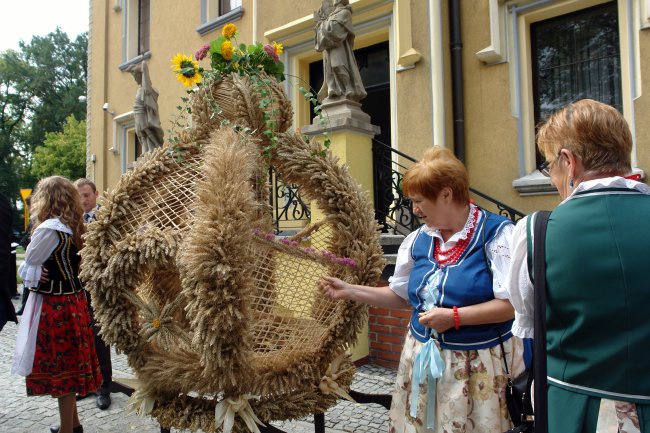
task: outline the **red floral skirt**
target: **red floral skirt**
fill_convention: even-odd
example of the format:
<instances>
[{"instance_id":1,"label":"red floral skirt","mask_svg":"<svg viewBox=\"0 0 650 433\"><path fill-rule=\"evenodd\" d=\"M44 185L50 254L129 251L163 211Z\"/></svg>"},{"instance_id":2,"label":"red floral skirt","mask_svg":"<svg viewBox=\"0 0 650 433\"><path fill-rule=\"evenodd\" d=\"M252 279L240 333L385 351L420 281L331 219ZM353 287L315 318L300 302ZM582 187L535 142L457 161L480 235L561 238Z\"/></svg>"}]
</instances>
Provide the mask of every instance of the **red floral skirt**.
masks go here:
<instances>
[{"instance_id":1,"label":"red floral skirt","mask_svg":"<svg viewBox=\"0 0 650 433\"><path fill-rule=\"evenodd\" d=\"M84 395L99 388L102 382L102 378L95 347L85 293L81 291L72 295L52 296L44 295L37 334L36 345L32 373L26 377L27 395L49 395L57 397L72 393Z\"/></svg>"}]
</instances>

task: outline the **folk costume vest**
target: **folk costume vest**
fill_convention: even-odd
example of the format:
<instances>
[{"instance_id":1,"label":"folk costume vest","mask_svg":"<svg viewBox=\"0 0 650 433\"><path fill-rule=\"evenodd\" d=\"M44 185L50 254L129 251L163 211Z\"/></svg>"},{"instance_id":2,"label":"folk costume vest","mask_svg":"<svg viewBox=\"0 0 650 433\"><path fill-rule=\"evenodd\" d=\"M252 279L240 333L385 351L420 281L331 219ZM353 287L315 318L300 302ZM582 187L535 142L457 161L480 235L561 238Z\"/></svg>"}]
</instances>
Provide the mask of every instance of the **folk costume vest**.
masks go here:
<instances>
[{"instance_id":1,"label":"folk costume vest","mask_svg":"<svg viewBox=\"0 0 650 433\"><path fill-rule=\"evenodd\" d=\"M485 245L493 239L503 227L511 222L506 218L480 210L477 227L467 247L456 263L441 267L434 257L435 238L420 228L413 243L411 250L414 265L409 277L408 289L409 301L413 308L409 326L412 334L419 342L426 342L431 336L431 329L425 327L418 322L418 314L425 310L421 290L432 278L436 279L438 296L434 306L446 308L459 307L478 304L494 299L492 275L485 251ZM511 337L511 328L512 320L497 324L462 326L459 330L451 329L443 333L439 333L437 338L441 348L459 350L481 349L498 345L500 336L504 341Z\"/></svg>"},{"instance_id":2,"label":"folk costume vest","mask_svg":"<svg viewBox=\"0 0 650 433\"><path fill-rule=\"evenodd\" d=\"M46 295L64 295L76 293L83 289L81 284L77 277L79 270L80 259L75 245L72 236L66 233L56 230L55 232L59 238L59 242L57 246L43 265L47 269L49 281L45 283L40 282L37 288L30 288L30 290Z\"/></svg>"},{"instance_id":3,"label":"folk costume vest","mask_svg":"<svg viewBox=\"0 0 650 433\"><path fill-rule=\"evenodd\" d=\"M556 209L550 216L546 238L547 282L547 327L548 377L549 383L575 392L605 398L650 404L650 331L647 308L650 303L650 285L648 281L650 234L647 223L650 212L650 197L632 189L620 188L580 191Z\"/></svg>"}]
</instances>

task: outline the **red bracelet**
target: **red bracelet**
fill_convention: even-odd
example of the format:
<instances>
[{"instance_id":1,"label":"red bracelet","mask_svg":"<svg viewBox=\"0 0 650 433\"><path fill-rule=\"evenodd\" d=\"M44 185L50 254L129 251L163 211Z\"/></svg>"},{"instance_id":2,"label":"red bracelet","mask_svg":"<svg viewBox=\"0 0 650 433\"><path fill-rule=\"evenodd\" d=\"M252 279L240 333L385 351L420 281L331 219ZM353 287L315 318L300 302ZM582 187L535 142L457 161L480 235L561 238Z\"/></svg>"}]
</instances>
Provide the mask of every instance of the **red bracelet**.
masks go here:
<instances>
[{"instance_id":1,"label":"red bracelet","mask_svg":"<svg viewBox=\"0 0 650 433\"><path fill-rule=\"evenodd\" d=\"M454 327L457 330L459 330L460 326L460 322L458 308L457 306L453 306Z\"/></svg>"}]
</instances>

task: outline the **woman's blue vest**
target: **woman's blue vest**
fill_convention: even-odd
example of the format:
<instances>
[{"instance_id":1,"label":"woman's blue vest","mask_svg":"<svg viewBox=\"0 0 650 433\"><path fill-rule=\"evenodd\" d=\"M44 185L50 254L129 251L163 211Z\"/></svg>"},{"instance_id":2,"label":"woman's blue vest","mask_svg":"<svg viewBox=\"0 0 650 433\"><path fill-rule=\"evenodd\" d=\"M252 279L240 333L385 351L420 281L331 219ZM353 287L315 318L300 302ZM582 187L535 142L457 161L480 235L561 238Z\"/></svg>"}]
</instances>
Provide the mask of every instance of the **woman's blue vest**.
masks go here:
<instances>
[{"instance_id":1,"label":"woman's blue vest","mask_svg":"<svg viewBox=\"0 0 650 433\"><path fill-rule=\"evenodd\" d=\"M425 342L431 337L431 329L425 327L418 322L418 314L424 310L421 290L435 273L440 269L436 306L445 308L460 307L483 303L494 299L492 275L485 251L485 246L511 221L503 217L480 210L482 216L471 240L468 246L457 262L441 268L434 257L434 238L420 228L412 245L411 254L414 261L414 266L409 277L408 289L409 301L413 308L410 324L411 333L418 341ZM491 347L499 343L499 335L504 342L511 337L511 327L513 319L506 322L493 324L461 326L459 330L452 328L443 333L439 333L437 338L442 349L467 350Z\"/></svg>"}]
</instances>

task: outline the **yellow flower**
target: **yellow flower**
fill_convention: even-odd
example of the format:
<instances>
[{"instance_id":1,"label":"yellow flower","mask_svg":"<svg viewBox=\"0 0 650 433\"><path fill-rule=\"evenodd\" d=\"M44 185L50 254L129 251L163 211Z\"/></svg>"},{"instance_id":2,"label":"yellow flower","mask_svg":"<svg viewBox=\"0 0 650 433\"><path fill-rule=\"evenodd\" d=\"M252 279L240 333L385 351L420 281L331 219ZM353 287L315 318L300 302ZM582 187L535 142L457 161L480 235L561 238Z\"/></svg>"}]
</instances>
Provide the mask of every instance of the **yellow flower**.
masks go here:
<instances>
[{"instance_id":1,"label":"yellow flower","mask_svg":"<svg viewBox=\"0 0 650 433\"><path fill-rule=\"evenodd\" d=\"M273 48L275 52L278 56L282 54L283 52L283 45L274 41L273 44Z\"/></svg>"},{"instance_id":2,"label":"yellow flower","mask_svg":"<svg viewBox=\"0 0 650 433\"><path fill-rule=\"evenodd\" d=\"M230 39L234 36L237 30L237 28L234 24L230 23L225 25L222 29L222 35L226 38Z\"/></svg>"},{"instance_id":3,"label":"yellow flower","mask_svg":"<svg viewBox=\"0 0 650 433\"><path fill-rule=\"evenodd\" d=\"M229 60L232 58L233 54L233 48L232 43L229 40L225 41L221 44L221 53L222 55L225 60Z\"/></svg>"},{"instance_id":4,"label":"yellow flower","mask_svg":"<svg viewBox=\"0 0 650 433\"><path fill-rule=\"evenodd\" d=\"M198 63L194 60L192 56L186 56L179 53L171 60L172 64L171 67L175 74L179 82L183 83L184 87L190 87L195 83L199 83L202 78L199 70Z\"/></svg>"},{"instance_id":5,"label":"yellow flower","mask_svg":"<svg viewBox=\"0 0 650 433\"><path fill-rule=\"evenodd\" d=\"M159 319L154 319L152 324L155 329L159 329L161 324Z\"/></svg>"}]
</instances>

